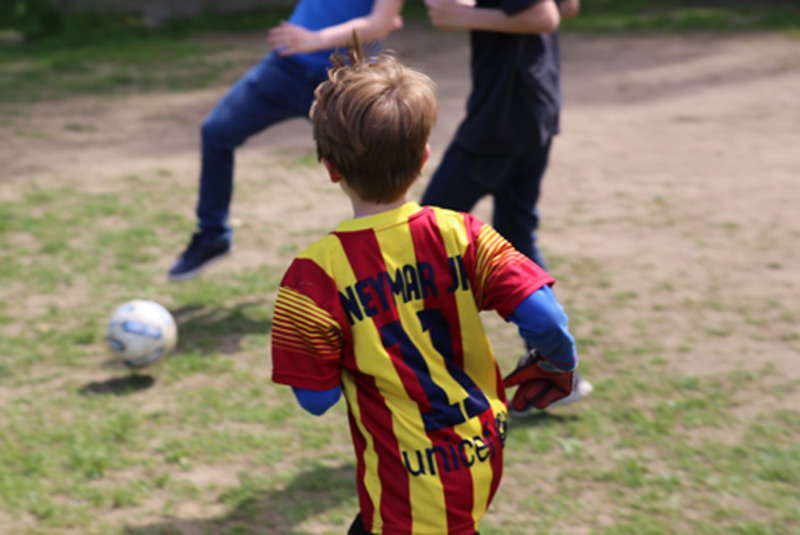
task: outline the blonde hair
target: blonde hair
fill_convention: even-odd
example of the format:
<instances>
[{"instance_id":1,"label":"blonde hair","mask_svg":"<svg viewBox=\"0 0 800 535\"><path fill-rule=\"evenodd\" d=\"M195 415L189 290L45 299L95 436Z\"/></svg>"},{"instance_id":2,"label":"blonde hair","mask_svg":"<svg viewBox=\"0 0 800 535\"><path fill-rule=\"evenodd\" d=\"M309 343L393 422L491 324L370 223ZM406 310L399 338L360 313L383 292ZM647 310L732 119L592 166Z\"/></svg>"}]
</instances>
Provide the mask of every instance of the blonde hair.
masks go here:
<instances>
[{"instance_id":1,"label":"blonde hair","mask_svg":"<svg viewBox=\"0 0 800 535\"><path fill-rule=\"evenodd\" d=\"M438 116L438 104L434 82L425 74L402 65L395 57L386 54L370 57L366 56L354 31L353 38L347 45L347 58L335 54L331 58L334 67L328 70L328 79L315 89L315 99L310 112L318 159L326 159L334 165L352 191L365 201L379 203L389 203L403 196L419 175L425 158L425 149L432 127Z\"/></svg>"}]
</instances>

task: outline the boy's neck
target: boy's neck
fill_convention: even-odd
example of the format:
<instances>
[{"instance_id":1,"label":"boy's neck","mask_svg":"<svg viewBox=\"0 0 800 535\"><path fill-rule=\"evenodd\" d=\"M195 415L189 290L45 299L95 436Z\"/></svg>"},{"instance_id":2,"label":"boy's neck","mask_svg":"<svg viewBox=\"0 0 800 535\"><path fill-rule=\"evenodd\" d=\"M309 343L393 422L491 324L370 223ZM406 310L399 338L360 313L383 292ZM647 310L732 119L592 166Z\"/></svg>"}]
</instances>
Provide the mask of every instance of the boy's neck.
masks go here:
<instances>
[{"instance_id":1,"label":"boy's neck","mask_svg":"<svg viewBox=\"0 0 800 535\"><path fill-rule=\"evenodd\" d=\"M350 198L353 208L354 218L364 217L389 211L400 207L407 202L406 197L404 196L390 203L374 203L365 201L352 194Z\"/></svg>"}]
</instances>

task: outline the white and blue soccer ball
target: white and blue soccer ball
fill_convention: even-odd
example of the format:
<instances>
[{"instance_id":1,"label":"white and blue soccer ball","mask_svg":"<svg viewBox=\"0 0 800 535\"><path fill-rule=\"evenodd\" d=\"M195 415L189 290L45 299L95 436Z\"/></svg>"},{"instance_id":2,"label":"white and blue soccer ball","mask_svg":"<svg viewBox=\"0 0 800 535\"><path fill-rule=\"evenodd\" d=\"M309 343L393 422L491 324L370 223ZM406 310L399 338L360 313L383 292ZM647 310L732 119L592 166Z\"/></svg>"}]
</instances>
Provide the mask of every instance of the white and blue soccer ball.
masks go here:
<instances>
[{"instance_id":1,"label":"white and blue soccer ball","mask_svg":"<svg viewBox=\"0 0 800 535\"><path fill-rule=\"evenodd\" d=\"M114 312L109 320L106 338L111 352L129 368L145 368L165 358L177 343L177 328L175 320L169 311L159 303L150 300L136 299L120 305Z\"/></svg>"}]
</instances>

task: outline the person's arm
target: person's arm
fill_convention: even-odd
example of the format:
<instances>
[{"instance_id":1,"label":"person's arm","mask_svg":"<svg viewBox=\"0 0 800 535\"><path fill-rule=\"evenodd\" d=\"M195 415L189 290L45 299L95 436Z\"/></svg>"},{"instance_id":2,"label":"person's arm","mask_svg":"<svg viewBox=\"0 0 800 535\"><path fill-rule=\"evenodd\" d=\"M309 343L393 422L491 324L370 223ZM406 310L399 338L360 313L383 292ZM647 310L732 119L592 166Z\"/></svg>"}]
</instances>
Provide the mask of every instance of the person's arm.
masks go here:
<instances>
[{"instance_id":1,"label":"person's arm","mask_svg":"<svg viewBox=\"0 0 800 535\"><path fill-rule=\"evenodd\" d=\"M400 13L404 0L376 0L373 9L369 15L352 19L343 23L313 31L285 21L281 25L270 30L267 41L271 47L283 56L299 53L309 52L342 46L352 37L353 31L357 32L362 43L382 40L392 32L402 27L402 20Z\"/></svg>"},{"instance_id":2,"label":"person's arm","mask_svg":"<svg viewBox=\"0 0 800 535\"><path fill-rule=\"evenodd\" d=\"M322 391L311 390L296 387L292 387L293 392L300 406L308 412L317 416L321 416L323 414L338 401L341 395L341 386Z\"/></svg>"},{"instance_id":3,"label":"person's arm","mask_svg":"<svg viewBox=\"0 0 800 535\"><path fill-rule=\"evenodd\" d=\"M543 0L511 14L496 8L482 8L474 7L463 0L427 0L425 1L432 24L443 29L463 29L509 33L552 33L556 31L560 23L560 14L558 6L554 0Z\"/></svg>"},{"instance_id":4,"label":"person's arm","mask_svg":"<svg viewBox=\"0 0 800 535\"><path fill-rule=\"evenodd\" d=\"M578 363L574 340L567 327L568 319L549 286L545 286L527 296L508 317L519 326L520 332L535 349L520 359L515 369L503 379L506 388L518 386L509 403L509 409L522 413L532 408L543 410L560 400L567 398L573 391L576 384L574 370Z\"/></svg>"},{"instance_id":5,"label":"person's arm","mask_svg":"<svg viewBox=\"0 0 800 535\"><path fill-rule=\"evenodd\" d=\"M345 343L341 320L325 308L329 296L338 296L338 290L331 278L311 257L297 257L292 263L281 281L275 303L272 320L272 380L277 384L291 386L300 405L309 412L320 416L339 399L341 384L341 355Z\"/></svg>"},{"instance_id":6,"label":"person's arm","mask_svg":"<svg viewBox=\"0 0 800 535\"><path fill-rule=\"evenodd\" d=\"M562 19L568 19L576 17L579 13L580 9L580 0L560 0L559 4L559 8L560 14Z\"/></svg>"},{"instance_id":7,"label":"person's arm","mask_svg":"<svg viewBox=\"0 0 800 535\"><path fill-rule=\"evenodd\" d=\"M518 327L521 336L538 350L546 361L555 369L550 371L569 371L575 368L578 364L574 339L568 328L568 317L549 286L545 286L531 294L519 305L509 317Z\"/></svg>"}]
</instances>

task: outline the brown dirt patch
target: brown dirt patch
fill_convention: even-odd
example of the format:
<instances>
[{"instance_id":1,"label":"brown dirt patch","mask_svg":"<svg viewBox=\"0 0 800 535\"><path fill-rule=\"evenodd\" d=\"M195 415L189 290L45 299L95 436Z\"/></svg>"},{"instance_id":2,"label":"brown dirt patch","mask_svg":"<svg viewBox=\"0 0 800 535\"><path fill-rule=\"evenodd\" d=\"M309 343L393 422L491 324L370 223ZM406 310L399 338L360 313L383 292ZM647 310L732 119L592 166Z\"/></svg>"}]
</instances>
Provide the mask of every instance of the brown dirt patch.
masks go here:
<instances>
[{"instance_id":1,"label":"brown dirt patch","mask_svg":"<svg viewBox=\"0 0 800 535\"><path fill-rule=\"evenodd\" d=\"M565 282L557 287L561 301L580 310L588 303L605 311L603 344L636 341L658 345L670 371L692 376L710 376L769 367L780 380L800 380L800 298L800 214L796 182L800 172L800 41L769 34L641 37L565 35L563 39L564 91L563 133L556 140L541 205L543 220L541 242L557 273L565 273ZM20 198L32 183L42 187L66 185L85 191L117 191L131 186L119 178L129 175L157 176L160 169L170 169L168 179L190 192L198 178L198 125L227 87L186 93L87 98L24 106L11 122L0 126L0 200ZM280 265L289 261L281 247L293 242L301 247L349 215L350 206L320 168L292 163L314 151L308 124L300 120L282 124L253 138L237 155L237 192L232 213L238 225L235 255L214 269L240 271L264 264ZM431 139L433 155L413 195L417 199L462 116L469 85L467 35L436 33L411 25L390 38L389 46L410 63L430 73L440 88L441 116ZM757 410L800 407L800 388L769 397ZM261 37L243 37L238 44L255 52L264 48ZM218 472L198 470L185 476L201 482L221 478ZM174 208L187 217L193 216L194 193ZM513 331L498 342L503 351L514 351ZM489 220L490 204L482 201L475 214ZM208 516L208 511L179 510L179 517ZM587 362L600 357L602 346L583 356ZM740 417L753 418L752 408L739 407ZM187 522L185 533L196 533ZM166 270L172 257L162 259Z\"/></svg>"}]
</instances>

